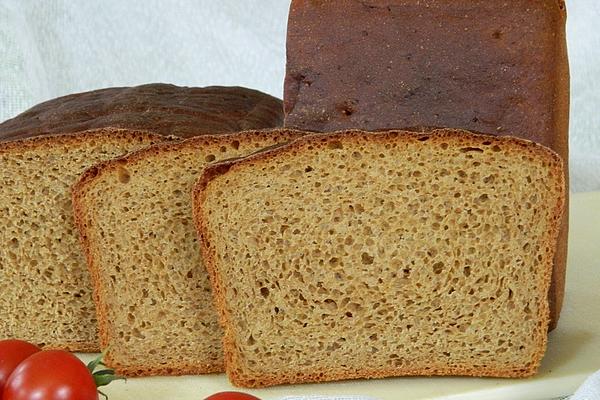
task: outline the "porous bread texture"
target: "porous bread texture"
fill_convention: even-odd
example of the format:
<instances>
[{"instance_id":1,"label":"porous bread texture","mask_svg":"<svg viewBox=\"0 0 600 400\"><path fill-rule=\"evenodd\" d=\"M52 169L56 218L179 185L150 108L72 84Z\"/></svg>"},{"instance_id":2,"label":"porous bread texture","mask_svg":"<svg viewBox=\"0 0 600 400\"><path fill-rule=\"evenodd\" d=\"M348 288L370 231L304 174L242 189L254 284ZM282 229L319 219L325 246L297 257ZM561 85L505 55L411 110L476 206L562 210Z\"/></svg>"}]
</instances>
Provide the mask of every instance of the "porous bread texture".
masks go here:
<instances>
[{"instance_id":1,"label":"porous bread texture","mask_svg":"<svg viewBox=\"0 0 600 400\"><path fill-rule=\"evenodd\" d=\"M192 216L190 195L193 185L205 166L212 161L243 155L300 136L297 132L281 130L276 132L264 131L251 131L225 135L200 137L177 143L160 144L90 168L72 190L76 217L92 276L102 347L109 350L104 361L119 373L129 376L196 374L223 371L222 334L213 305L210 284L200 256Z\"/></svg>"},{"instance_id":2,"label":"porous bread texture","mask_svg":"<svg viewBox=\"0 0 600 400\"><path fill-rule=\"evenodd\" d=\"M98 331L90 281L74 224L71 203L71 186L85 169L97 162L122 155L129 151L162 141L164 137L141 131L101 129L70 135L48 136L0 144L0 246L0 338L17 338L29 341L45 348L59 348L74 351L99 351Z\"/></svg>"},{"instance_id":3,"label":"porous bread texture","mask_svg":"<svg viewBox=\"0 0 600 400\"><path fill-rule=\"evenodd\" d=\"M193 191L194 216L224 333L224 348L227 373L234 384L250 388L277 384L408 375L461 375L511 377L534 375L545 350L548 324L548 291L557 236L565 196L562 160L549 149L520 139L472 134L464 131L438 130L422 134L400 131L373 133L354 131L307 136L282 147L233 162L218 163L207 168Z\"/></svg>"}]
</instances>

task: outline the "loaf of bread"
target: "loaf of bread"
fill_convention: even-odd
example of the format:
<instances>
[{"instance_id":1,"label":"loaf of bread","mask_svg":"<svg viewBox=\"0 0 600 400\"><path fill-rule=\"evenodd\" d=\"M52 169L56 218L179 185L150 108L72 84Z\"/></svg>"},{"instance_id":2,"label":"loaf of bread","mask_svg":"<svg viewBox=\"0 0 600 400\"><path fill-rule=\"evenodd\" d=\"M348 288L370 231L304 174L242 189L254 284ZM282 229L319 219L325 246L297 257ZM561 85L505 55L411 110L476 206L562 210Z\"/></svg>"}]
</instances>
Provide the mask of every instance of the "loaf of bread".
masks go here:
<instances>
[{"instance_id":1,"label":"loaf of bread","mask_svg":"<svg viewBox=\"0 0 600 400\"><path fill-rule=\"evenodd\" d=\"M73 189L73 202L76 219L91 272L98 317L102 348L109 349L105 361L119 373L129 376L144 375L174 375L208 373L223 371L222 334L213 305L209 280L201 259L191 212L191 191L194 183L208 163L254 152L264 147L287 141L300 134L290 131L247 131L228 135L204 136L180 142L155 145L124 157L97 165L86 171Z\"/></svg>"},{"instance_id":2,"label":"loaf of bread","mask_svg":"<svg viewBox=\"0 0 600 400\"><path fill-rule=\"evenodd\" d=\"M50 100L40 104L11 119L0 124L0 140L12 140L47 134L62 134L100 128L122 128L138 130L146 130L167 136L172 135L184 138L205 134L233 132L250 129L270 128L280 126L283 122L283 113L281 100L258 91L240 87L183 87L167 84L154 83L133 87L123 87L109 88L74 94Z\"/></svg>"},{"instance_id":3,"label":"loaf of bread","mask_svg":"<svg viewBox=\"0 0 600 400\"><path fill-rule=\"evenodd\" d=\"M551 148L563 158L567 174L568 145L569 77L565 33L566 10L564 0L514 0L510 1L462 0L345 1L343 7L332 1L292 0L288 25L287 62L284 98L286 127L319 131L356 128L369 130L432 127L450 127L497 135L512 135L535 141ZM564 294L568 221L565 214L554 265L553 283L549 294L552 324L558 320Z\"/></svg>"},{"instance_id":4,"label":"loaf of bread","mask_svg":"<svg viewBox=\"0 0 600 400\"><path fill-rule=\"evenodd\" d=\"M21 338L48 348L60 348L76 351L99 351L96 316L90 279L73 221L71 205L71 187L85 169L97 163L164 140L167 134L190 136L196 133L235 131L249 126L262 127L279 125L282 119L281 101L264 94L243 88L180 88L169 85L147 85L135 88L116 88L74 95L50 101L34 108L0 125L0 140L19 139L0 143L0 293L0 338ZM95 128L86 132L59 134L88 128ZM148 128L144 132L133 128Z\"/></svg>"},{"instance_id":5,"label":"loaf of bread","mask_svg":"<svg viewBox=\"0 0 600 400\"><path fill-rule=\"evenodd\" d=\"M238 160L209 165L193 190L193 212L224 333L224 348L227 373L234 384L249 388L276 384L407 375L457 375L523 377L535 373L545 350L549 317L547 294L565 194L564 173L561 158L549 149L529 141L450 130L439 130L422 134L400 131L378 133L355 131L305 136L287 145Z\"/></svg>"}]
</instances>

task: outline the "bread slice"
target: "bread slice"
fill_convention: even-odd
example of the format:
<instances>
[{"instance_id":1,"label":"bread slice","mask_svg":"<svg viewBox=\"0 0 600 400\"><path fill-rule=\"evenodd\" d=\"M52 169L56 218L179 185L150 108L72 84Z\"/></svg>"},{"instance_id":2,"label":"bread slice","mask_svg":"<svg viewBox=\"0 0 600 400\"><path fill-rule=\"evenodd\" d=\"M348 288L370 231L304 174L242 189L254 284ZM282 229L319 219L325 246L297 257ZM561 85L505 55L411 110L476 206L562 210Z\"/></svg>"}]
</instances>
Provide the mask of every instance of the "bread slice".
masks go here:
<instances>
[{"instance_id":1,"label":"bread slice","mask_svg":"<svg viewBox=\"0 0 600 400\"><path fill-rule=\"evenodd\" d=\"M256 387L279 384L404 375L456 375L524 377L535 373L546 348L548 320L548 291L557 236L565 198L562 160L551 150L523 139L470 134L466 131L438 130L422 134L400 131L373 133L354 131L306 136L282 147L236 161L220 163L207 168L193 190L194 215L224 332L224 347L227 372L234 385Z\"/></svg>"},{"instance_id":2,"label":"bread slice","mask_svg":"<svg viewBox=\"0 0 600 400\"><path fill-rule=\"evenodd\" d=\"M47 348L60 348L75 351L95 351L99 350L96 319L89 276L74 227L70 196L71 185L86 168L96 163L164 140L164 137L141 131L102 129L76 134L38 137L19 141L0 143L0 260L0 337L23 339Z\"/></svg>"},{"instance_id":3,"label":"bread slice","mask_svg":"<svg viewBox=\"0 0 600 400\"><path fill-rule=\"evenodd\" d=\"M109 349L105 362L120 373L128 376L145 375L172 375L209 373L223 370L222 334L213 305L209 281L201 260L191 213L191 189L206 165L212 161L248 154L264 147L287 141L300 135L294 131L253 131L217 136L203 136L178 143L160 144L94 167L85 172L72 191L76 219L92 274L102 347Z\"/></svg>"},{"instance_id":4,"label":"bread slice","mask_svg":"<svg viewBox=\"0 0 600 400\"><path fill-rule=\"evenodd\" d=\"M74 351L99 351L96 319L88 274L72 220L70 187L82 171L95 163L119 156L138 148L165 140L167 135L183 137L280 126L282 121L281 100L254 90L237 87L220 87L192 88L161 84L149 84L133 87L111 88L69 95L48 101L0 124L0 141L13 141L0 144L0 215L4 224L0 229L0 316L0 338L14 338L27 339L45 347L66 349ZM94 130L83 134L77 133L88 129Z\"/></svg>"}]
</instances>

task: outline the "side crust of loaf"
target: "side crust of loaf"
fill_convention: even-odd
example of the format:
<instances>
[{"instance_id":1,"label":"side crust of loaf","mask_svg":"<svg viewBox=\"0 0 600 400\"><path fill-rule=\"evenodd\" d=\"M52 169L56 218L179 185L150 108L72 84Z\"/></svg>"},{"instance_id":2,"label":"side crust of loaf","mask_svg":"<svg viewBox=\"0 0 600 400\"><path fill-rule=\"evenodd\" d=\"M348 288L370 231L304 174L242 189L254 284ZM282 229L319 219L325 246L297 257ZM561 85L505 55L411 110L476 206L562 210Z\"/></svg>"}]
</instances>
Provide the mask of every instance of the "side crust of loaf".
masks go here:
<instances>
[{"instance_id":1,"label":"side crust of loaf","mask_svg":"<svg viewBox=\"0 0 600 400\"><path fill-rule=\"evenodd\" d=\"M367 379L409 375L452 375L502 377L527 377L536 373L546 348L549 311L547 298L542 299L537 318L540 322L537 330L531 333L539 339L539 346L528 365L503 369L491 368L485 365L474 365L470 368L437 366L433 365L423 368L406 367L375 369L362 367L332 368L325 369L315 368L312 372L278 373L278 366L271 366L272 373L257 374L244 369L230 310L227 300L223 277L219 267L215 244L217 239L212 236L206 219L211 211L204 206L212 184L220 178L226 179L230 174L263 166L270 160L287 155L310 151L317 151L320 146L340 142L346 143L364 139L368 134L369 140L387 142L391 140L412 142L423 141L438 145L443 142L467 146L489 146L500 145L505 149L530 155L542 159L551 171L551 176L555 179L558 196L556 203L551 205L552 223L544 243L550 250L541 264L545 267L543 282L544 294L550 286L552 263L565 201L565 188L563 163L560 157L549 149L533 142L508 136L500 137L470 133L466 131L449 129L441 129L428 132L393 131L372 133L354 130L336 132L328 134L312 134L275 149L260 152L242 159L216 163L206 168L194 187L192 196L194 220L199 237L202 254L213 288L213 294L219 315L220 322L225 331L223 341L226 371L233 384L243 387L263 387L281 384L289 384L363 378Z\"/></svg>"},{"instance_id":2,"label":"side crust of loaf","mask_svg":"<svg viewBox=\"0 0 600 400\"><path fill-rule=\"evenodd\" d=\"M114 338L116 327L112 323L110 315L110 307L105 296L109 293L100 255L101 244L94 241L94 228L99 224L95 219L93 204L87 198L97 185L108 179L122 169L134 169L171 154L200 151L205 148L209 151L231 145L242 147L244 143L286 142L302 135L299 131L278 129L280 130L253 130L227 134L205 135L171 143L160 143L132 153L127 156L102 162L86 170L81 176L79 181L73 186L72 197L75 219L88 266L92 279L94 299L98 318L101 347L109 350L105 358L106 363L119 373L128 376L207 374L224 371L223 358L211 360L199 353L196 362L180 362L161 365L141 358L134 362L122 360L120 355L115 354ZM199 165L206 164L206 159L198 160ZM149 351L153 343L148 343ZM186 242L181 247L189 246Z\"/></svg>"},{"instance_id":3,"label":"side crust of loaf","mask_svg":"<svg viewBox=\"0 0 600 400\"><path fill-rule=\"evenodd\" d=\"M40 152L42 160L45 153L57 148L81 147L86 145L93 146L114 143L120 143L124 150L121 154L126 152L126 148L140 147L168 139L146 131L104 128L62 135L58 134L48 135L20 140L0 143L0 157L19 157ZM60 316L47 315L42 318L52 318L52 324L48 322L48 326L37 326L35 330L18 328L19 324L26 323L27 316L19 315L10 315L10 311L5 310L3 329L0 329L0 336L7 337L17 337L35 342L45 349L60 349L83 352L96 352L100 349L99 342L90 339L97 336L97 327L83 321L79 323L72 321L73 325L83 325L78 327L67 325L73 330L89 330L88 339L75 340L66 338L60 339L43 333L48 327L51 331L62 321ZM45 272L42 260L34 259L33 261L39 270L36 272L23 258L20 262L24 272L30 275L29 279L34 281L46 279L41 274ZM46 294L35 293L35 286L25 289L27 282L23 282L16 279L12 285L22 289L17 301L29 304L28 297L33 296L37 299ZM58 196L70 201L69 193L60 193L62 181L46 196ZM15 262L20 257L34 257L31 253L35 249L27 250L16 249ZM18 173L14 173L9 179L12 183L4 183L8 187L25 183L19 180ZM10 233L5 229L0 232L0 243L10 238ZM72 280L79 280L72 277L71 271L65 283L73 284ZM22 237L16 237L12 241L25 242ZM7 290L2 294L6 297L10 295L11 290ZM35 312L37 305L31 304L29 308ZM50 303L52 300L52 293L48 293ZM58 294L60 287L53 287ZM71 225L72 221L65 220L65 223ZM89 307L93 309L91 297ZM46 247L41 242L37 246ZM32 215L24 218L33 219ZM35 214L40 210L32 210ZM67 271L59 271L59 275ZM69 291L71 287L62 289ZM7 210L15 207L10 205ZM40 175L45 172L40 169ZM24 198L29 194L23 193ZM6 306L11 307L13 302ZM52 327L53 323L57 325Z\"/></svg>"}]
</instances>

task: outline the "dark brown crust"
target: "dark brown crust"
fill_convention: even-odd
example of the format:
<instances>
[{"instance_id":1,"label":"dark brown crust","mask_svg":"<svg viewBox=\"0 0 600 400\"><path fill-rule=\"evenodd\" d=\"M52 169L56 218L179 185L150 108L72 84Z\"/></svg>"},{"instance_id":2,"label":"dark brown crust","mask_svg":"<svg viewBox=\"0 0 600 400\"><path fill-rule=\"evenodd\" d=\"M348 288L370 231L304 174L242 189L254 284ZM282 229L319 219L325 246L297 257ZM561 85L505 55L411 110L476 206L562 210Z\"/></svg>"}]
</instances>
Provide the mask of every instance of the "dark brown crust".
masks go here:
<instances>
[{"instance_id":1,"label":"dark brown crust","mask_svg":"<svg viewBox=\"0 0 600 400\"><path fill-rule=\"evenodd\" d=\"M94 243L89 239L92 219L83 199L95 182L121 166L126 166L148 158L158 157L162 154L211 145L229 143L233 141L260 140L275 136L287 141L302 136L304 132L286 129L277 130L255 130L217 135L206 135L169 143L161 143L142 149L119 158L108 160L90 167L81 175L79 181L72 187L72 200L76 225L80 235L80 239L92 280L94 301L96 306L99 329L101 348L110 350L111 340L111 327L108 317L108 306L103 300L101 293L105 292L101 277L101 269L94 254ZM109 350L105 362L120 374L127 376L169 375L206 374L224 371L223 361L219 360L209 363L169 366L161 366L149 365L142 360L136 365L127 365L114 358Z\"/></svg>"},{"instance_id":2,"label":"dark brown crust","mask_svg":"<svg viewBox=\"0 0 600 400\"><path fill-rule=\"evenodd\" d=\"M52 146L61 145L78 145L88 141L119 140L134 142L134 141L145 142L149 144L156 143L170 139L163 136L140 130L133 130L104 128L102 129L95 129L71 134L55 135L47 135L20 140L0 143L0 154L15 151L21 152L31 150L48 148ZM53 342L47 341L38 345L45 349L59 349L77 352L96 352L100 351L99 342Z\"/></svg>"},{"instance_id":3,"label":"dark brown crust","mask_svg":"<svg viewBox=\"0 0 600 400\"><path fill-rule=\"evenodd\" d=\"M283 119L282 103L279 99L255 90L239 87L219 87L191 88L165 84L147 84L134 87L109 88L74 94L50 100L35 106L19 115L0 124L0 141L13 140L42 135L72 133L91 129L106 128L120 128L146 130L166 136L171 135L185 138L199 135L241 131L241 130L269 128L281 126Z\"/></svg>"},{"instance_id":4,"label":"dark brown crust","mask_svg":"<svg viewBox=\"0 0 600 400\"><path fill-rule=\"evenodd\" d=\"M503 370L482 367L464 368L447 368L415 369L405 368L374 370L364 370L359 367L351 371L315 370L312 374L298 375L286 375L274 373L269 375L251 376L243 372L243 364L237 362L237 348L225 295L214 248L204 217L205 213L203 206L210 182L217 177L231 173L239 169L254 166L283 154L304 150L310 145L316 147L331 140L351 140L356 137L369 137L369 140L388 140L392 138L410 141L425 137L431 142L442 139L463 141L469 145L478 144L482 146L484 142L514 146L515 150L531 153L546 160L552 169L557 181L559 196L553 212L555 223L548 234L550 253L554 251L565 202L565 194L564 169L562 159L550 149L530 141L512 137L500 137L476 134L461 130L441 129L423 133L404 131L394 131L375 133L354 130L304 136L286 145L241 159L216 163L206 168L194 187L192 195L194 219L205 264L209 274L220 321L225 331L224 340L225 362L226 370L231 381L236 385L244 387L262 387L276 385L362 378L378 378L407 375L454 375L508 377L526 377L535 374L545 351L547 339L547 327L549 323L549 312L548 303L544 303L540 310L538 317L543 323L538 332L531 332L538 336L540 341L539 349L530 365ZM544 283L546 288L550 287L552 253L547 258L547 272Z\"/></svg>"},{"instance_id":5,"label":"dark brown crust","mask_svg":"<svg viewBox=\"0 0 600 400\"><path fill-rule=\"evenodd\" d=\"M569 70L565 37L566 9L564 0L515 0L508 2L481 0L405 0L396 2L373 0L346 2L343 8L326 1L293 0L291 4L287 40L287 61L284 94L285 126L318 131L356 128L369 130L406 128L416 126L452 127L490 134L515 136L541 143L557 152L565 162L565 177L568 181ZM568 235L568 210L567 206L557 247L549 297L551 305L551 329L555 327L559 319L564 293Z\"/></svg>"}]
</instances>

